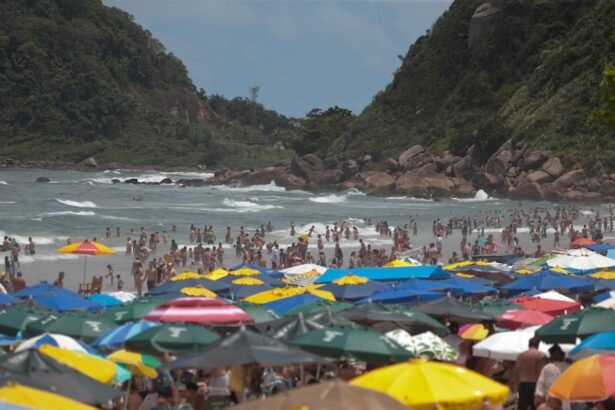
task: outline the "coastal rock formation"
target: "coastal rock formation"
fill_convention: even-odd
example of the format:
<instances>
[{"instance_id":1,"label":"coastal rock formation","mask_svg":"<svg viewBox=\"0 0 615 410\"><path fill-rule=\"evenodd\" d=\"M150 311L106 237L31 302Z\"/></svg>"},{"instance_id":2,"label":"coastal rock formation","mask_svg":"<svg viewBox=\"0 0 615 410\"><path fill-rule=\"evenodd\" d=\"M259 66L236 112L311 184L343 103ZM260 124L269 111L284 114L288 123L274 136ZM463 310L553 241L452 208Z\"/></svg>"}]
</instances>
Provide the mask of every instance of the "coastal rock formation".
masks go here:
<instances>
[{"instance_id":1,"label":"coastal rock formation","mask_svg":"<svg viewBox=\"0 0 615 410\"><path fill-rule=\"evenodd\" d=\"M87 167L93 168L97 168L99 167L97 162L96 161L93 157L89 157L83 161L83 165Z\"/></svg>"},{"instance_id":2,"label":"coastal rock formation","mask_svg":"<svg viewBox=\"0 0 615 410\"><path fill-rule=\"evenodd\" d=\"M50 179L46 177L41 177L43 176L39 177L35 180L35 183L49 183L50 181Z\"/></svg>"},{"instance_id":3,"label":"coastal rock formation","mask_svg":"<svg viewBox=\"0 0 615 410\"><path fill-rule=\"evenodd\" d=\"M482 3L475 11L471 18L468 36L468 44L470 48L475 48L479 47L487 41L489 32L494 22L496 17L500 10L489 3Z\"/></svg>"}]
</instances>

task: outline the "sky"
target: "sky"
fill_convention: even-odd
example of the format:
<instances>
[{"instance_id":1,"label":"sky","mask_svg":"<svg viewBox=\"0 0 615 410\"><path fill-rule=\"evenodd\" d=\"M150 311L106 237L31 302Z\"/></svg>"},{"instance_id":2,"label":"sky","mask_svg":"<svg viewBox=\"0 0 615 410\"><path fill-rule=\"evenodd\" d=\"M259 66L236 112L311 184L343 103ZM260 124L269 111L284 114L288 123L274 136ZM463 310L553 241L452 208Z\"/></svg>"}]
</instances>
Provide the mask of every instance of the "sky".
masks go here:
<instances>
[{"instance_id":1,"label":"sky","mask_svg":"<svg viewBox=\"0 0 615 410\"><path fill-rule=\"evenodd\" d=\"M196 87L204 89L208 95L221 94L228 98L249 96L249 89L253 84L260 87L258 100L267 107L288 116L302 117L313 108L326 108L336 105L350 109L357 114L392 80L394 71L402 64L398 55L405 55L410 45L428 30L436 20L450 5L452 0L226 0L103 0L104 4L117 7L133 15L135 20L162 42L167 49L183 61Z\"/></svg>"}]
</instances>

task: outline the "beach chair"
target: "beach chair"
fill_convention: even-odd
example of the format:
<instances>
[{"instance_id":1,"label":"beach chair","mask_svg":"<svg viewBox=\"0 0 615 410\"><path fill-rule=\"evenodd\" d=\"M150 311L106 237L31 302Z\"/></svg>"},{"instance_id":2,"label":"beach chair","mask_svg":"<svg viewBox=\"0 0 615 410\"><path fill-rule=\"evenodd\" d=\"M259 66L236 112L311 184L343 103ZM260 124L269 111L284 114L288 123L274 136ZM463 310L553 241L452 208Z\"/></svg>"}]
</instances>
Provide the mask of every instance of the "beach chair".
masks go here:
<instances>
[{"instance_id":1,"label":"beach chair","mask_svg":"<svg viewBox=\"0 0 615 410\"><path fill-rule=\"evenodd\" d=\"M98 277L94 276L92 278L92 282L88 284L89 283L83 283L79 284L78 293L85 296L89 296L89 295L101 293L102 288L103 276Z\"/></svg>"},{"instance_id":2,"label":"beach chair","mask_svg":"<svg viewBox=\"0 0 615 410\"><path fill-rule=\"evenodd\" d=\"M230 395L228 389L220 388L210 388L209 393L203 404L202 409L197 410L223 410L228 408L230 404L231 400Z\"/></svg>"}]
</instances>

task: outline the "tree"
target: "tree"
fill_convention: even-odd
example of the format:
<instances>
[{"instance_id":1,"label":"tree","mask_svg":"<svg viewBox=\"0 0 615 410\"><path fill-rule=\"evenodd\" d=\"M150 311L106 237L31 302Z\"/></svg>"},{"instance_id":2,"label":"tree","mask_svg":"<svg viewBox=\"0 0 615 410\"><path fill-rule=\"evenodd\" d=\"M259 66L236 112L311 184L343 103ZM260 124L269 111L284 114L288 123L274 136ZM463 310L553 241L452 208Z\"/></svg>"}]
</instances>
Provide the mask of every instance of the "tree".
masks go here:
<instances>
[{"instance_id":1,"label":"tree","mask_svg":"<svg viewBox=\"0 0 615 410\"><path fill-rule=\"evenodd\" d=\"M615 66L611 65L607 65L604 70L600 93L600 99L598 108L592 112L591 119L596 122L602 123L608 126L610 131L615 131Z\"/></svg>"}]
</instances>

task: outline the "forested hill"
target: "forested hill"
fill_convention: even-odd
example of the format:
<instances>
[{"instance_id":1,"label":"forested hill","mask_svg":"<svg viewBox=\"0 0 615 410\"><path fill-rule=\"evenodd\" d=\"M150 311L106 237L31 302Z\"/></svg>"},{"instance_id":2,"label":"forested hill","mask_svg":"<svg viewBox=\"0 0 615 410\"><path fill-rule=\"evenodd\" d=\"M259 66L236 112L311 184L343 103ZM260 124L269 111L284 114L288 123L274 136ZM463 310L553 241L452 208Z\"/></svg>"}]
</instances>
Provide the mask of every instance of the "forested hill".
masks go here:
<instances>
[{"instance_id":1,"label":"forested hill","mask_svg":"<svg viewBox=\"0 0 615 410\"><path fill-rule=\"evenodd\" d=\"M455 0L448 11L441 16L429 31L412 45L391 82L352 123L349 130L336 140L330 151L352 157L369 153L377 159L396 158L405 148L419 143L438 154L445 150L462 156L470 145L476 144L485 159L509 138L525 142L531 147L548 149L560 156L567 167L580 166L596 172L613 171L615 162L615 136L604 127L587 120L598 105L602 75L606 64L615 62L615 0L509 0Z\"/></svg>"},{"instance_id":2,"label":"forested hill","mask_svg":"<svg viewBox=\"0 0 615 410\"><path fill-rule=\"evenodd\" d=\"M130 15L118 9L104 6L100 0L1 0L0 5L0 156L21 159L59 160L77 162L93 155L101 163L114 162L133 165L190 165L219 163L221 159L231 161L242 161L245 165L278 159L278 154L265 146L280 130L292 130L293 126L289 120L267 111L261 106L248 117L245 101L218 99L228 105L237 106L233 118L212 109L203 90L196 90L183 63L165 48L151 33L135 23ZM254 124L254 112L260 117L267 116L270 126L265 132L260 124Z\"/></svg>"}]
</instances>

